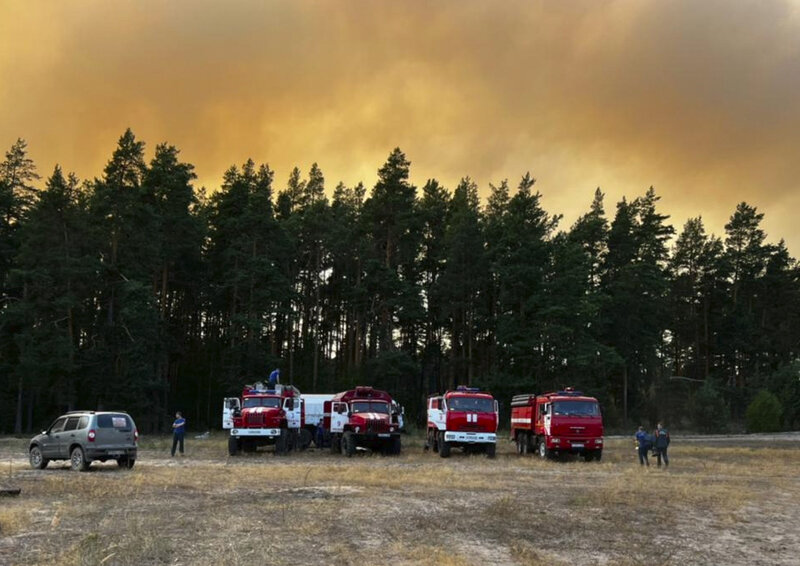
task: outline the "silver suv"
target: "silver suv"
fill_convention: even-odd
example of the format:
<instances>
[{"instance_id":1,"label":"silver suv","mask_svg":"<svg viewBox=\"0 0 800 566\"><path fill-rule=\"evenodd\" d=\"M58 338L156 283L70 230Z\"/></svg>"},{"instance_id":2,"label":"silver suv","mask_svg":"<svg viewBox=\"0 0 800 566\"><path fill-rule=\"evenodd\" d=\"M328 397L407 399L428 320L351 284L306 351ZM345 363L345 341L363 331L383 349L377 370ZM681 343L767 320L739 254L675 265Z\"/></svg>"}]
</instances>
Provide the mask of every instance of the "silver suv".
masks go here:
<instances>
[{"instance_id":1,"label":"silver suv","mask_svg":"<svg viewBox=\"0 0 800 566\"><path fill-rule=\"evenodd\" d=\"M32 467L38 469L44 469L50 460L70 460L72 470L86 471L93 460L105 461L114 458L121 467L131 469L134 465L137 454L138 431L132 418L126 412L72 411L56 419L47 430L34 437L29 444L29 460Z\"/></svg>"}]
</instances>

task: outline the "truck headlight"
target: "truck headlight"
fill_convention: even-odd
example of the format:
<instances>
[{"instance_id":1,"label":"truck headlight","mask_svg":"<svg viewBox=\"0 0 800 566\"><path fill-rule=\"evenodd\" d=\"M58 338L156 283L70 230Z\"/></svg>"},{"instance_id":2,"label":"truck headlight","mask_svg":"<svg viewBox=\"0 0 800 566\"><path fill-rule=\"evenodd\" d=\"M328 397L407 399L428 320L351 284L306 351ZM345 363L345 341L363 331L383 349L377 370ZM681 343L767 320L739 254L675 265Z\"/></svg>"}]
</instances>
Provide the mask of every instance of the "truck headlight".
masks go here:
<instances>
[{"instance_id":1,"label":"truck headlight","mask_svg":"<svg viewBox=\"0 0 800 566\"><path fill-rule=\"evenodd\" d=\"M552 441L553 444L560 444L561 439L559 438L553 438Z\"/></svg>"},{"instance_id":2,"label":"truck headlight","mask_svg":"<svg viewBox=\"0 0 800 566\"><path fill-rule=\"evenodd\" d=\"M596 439L595 443L598 444L603 444L603 440L602 438L600 439Z\"/></svg>"},{"instance_id":3,"label":"truck headlight","mask_svg":"<svg viewBox=\"0 0 800 566\"><path fill-rule=\"evenodd\" d=\"M393 426L389 428L389 430L390 432L394 432L395 430L395 426L394 428Z\"/></svg>"},{"instance_id":4,"label":"truck headlight","mask_svg":"<svg viewBox=\"0 0 800 566\"><path fill-rule=\"evenodd\" d=\"M358 426L355 427L355 432L358 433L360 432L360 427Z\"/></svg>"}]
</instances>

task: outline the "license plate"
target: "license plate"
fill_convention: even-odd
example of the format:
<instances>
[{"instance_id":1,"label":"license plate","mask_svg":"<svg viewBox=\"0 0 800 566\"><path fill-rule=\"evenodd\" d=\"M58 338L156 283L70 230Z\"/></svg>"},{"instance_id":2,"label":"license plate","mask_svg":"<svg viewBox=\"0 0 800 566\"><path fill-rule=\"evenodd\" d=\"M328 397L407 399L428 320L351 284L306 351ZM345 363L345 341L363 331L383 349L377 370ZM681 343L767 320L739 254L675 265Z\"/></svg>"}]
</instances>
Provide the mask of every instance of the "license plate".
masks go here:
<instances>
[{"instance_id":1,"label":"license plate","mask_svg":"<svg viewBox=\"0 0 800 566\"><path fill-rule=\"evenodd\" d=\"M379 432L378 437L385 438L390 437L391 435L387 433L380 433Z\"/></svg>"},{"instance_id":2,"label":"license plate","mask_svg":"<svg viewBox=\"0 0 800 566\"><path fill-rule=\"evenodd\" d=\"M107 454L110 456L121 456L125 453L122 451L109 451Z\"/></svg>"},{"instance_id":3,"label":"license plate","mask_svg":"<svg viewBox=\"0 0 800 566\"><path fill-rule=\"evenodd\" d=\"M572 448L584 448L584 443L572 443Z\"/></svg>"}]
</instances>

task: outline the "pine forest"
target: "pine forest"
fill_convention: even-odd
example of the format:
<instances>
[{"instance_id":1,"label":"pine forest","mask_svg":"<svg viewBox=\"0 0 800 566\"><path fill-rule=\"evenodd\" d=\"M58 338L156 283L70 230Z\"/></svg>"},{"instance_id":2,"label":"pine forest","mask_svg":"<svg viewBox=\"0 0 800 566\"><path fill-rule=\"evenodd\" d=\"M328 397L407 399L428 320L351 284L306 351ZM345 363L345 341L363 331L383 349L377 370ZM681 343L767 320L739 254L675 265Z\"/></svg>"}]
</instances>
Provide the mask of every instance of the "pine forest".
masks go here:
<instances>
[{"instance_id":1,"label":"pine forest","mask_svg":"<svg viewBox=\"0 0 800 566\"><path fill-rule=\"evenodd\" d=\"M674 429L704 432L745 430L748 410L757 399L771 401L778 429L800 428L800 267L782 240L768 241L756 203L739 203L720 236L708 232L700 215L676 227L659 210L659 197L653 187L616 203L606 203L601 189L587 191L586 210L570 227L562 225L560 215L545 211L532 174L490 185L485 199L469 176L452 188L430 179L421 188L410 184L410 161L399 148L390 152L373 187L330 185L316 163L306 173L295 168L284 183L267 165L249 161L229 167L219 188L197 189L193 168L173 145L157 144L148 162L144 144L129 130L122 135L99 179L82 180L57 166L46 177L29 158L26 142L20 139L4 154L0 173L0 431L19 434L39 430L66 409L122 409L131 412L144 433L167 430L173 412L181 409L196 429L219 429L222 400L280 367L282 380L308 393L332 393L360 384L386 389L403 404L411 424L421 420L426 396L461 384L488 388L501 402L501 424L507 425L510 396L572 386L598 398L610 430L665 420Z\"/></svg>"}]
</instances>

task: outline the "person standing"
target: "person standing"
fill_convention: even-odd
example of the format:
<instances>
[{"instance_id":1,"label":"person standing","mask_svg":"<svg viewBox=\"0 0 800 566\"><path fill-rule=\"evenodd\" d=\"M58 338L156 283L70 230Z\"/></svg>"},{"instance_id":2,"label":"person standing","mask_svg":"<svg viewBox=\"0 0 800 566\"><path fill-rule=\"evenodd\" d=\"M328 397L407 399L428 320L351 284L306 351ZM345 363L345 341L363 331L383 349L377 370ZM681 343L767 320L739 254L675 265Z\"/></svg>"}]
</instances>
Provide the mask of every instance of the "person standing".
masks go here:
<instances>
[{"instance_id":1,"label":"person standing","mask_svg":"<svg viewBox=\"0 0 800 566\"><path fill-rule=\"evenodd\" d=\"M318 449L322 449L324 444L324 421L321 417L316 427L315 433L315 444Z\"/></svg>"},{"instance_id":2,"label":"person standing","mask_svg":"<svg viewBox=\"0 0 800 566\"><path fill-rule=\"evenodd\" d=\"M176 418L172 425L173 431L173 442L171 452L171 456L174 457L177 448L179 447L179 451L182 456L184 453L184 447L185 425L186 421L182 416L182 414L179 410L176 414Z\"/></svg>"},{"instance_id":3,"label":"person standing","mask_svg":"<svg viewBox=\"0 0 800 566\"><path fill-rule=\"evenodd\" d=\"M661 425L659 422L655 431L654 432L654 443L657 459L657 464L659 468L661 465L662 457L666 468L669 464L669 460L667 451L670 441L670 436L668 430Z\"/></svg>"},{"instance_id":4,"label":"person standing","mask_svg":"<svg viewBox=\"0 0 800 566\"><path fill-rule=\"evenodd\" d=\"M649 467L649 462L648 453L652 446L652 437L645 431L643 426L639 426L635 436L637 444L639 461L641 466L645 466Z\"/></svg>"}]
</instances>

